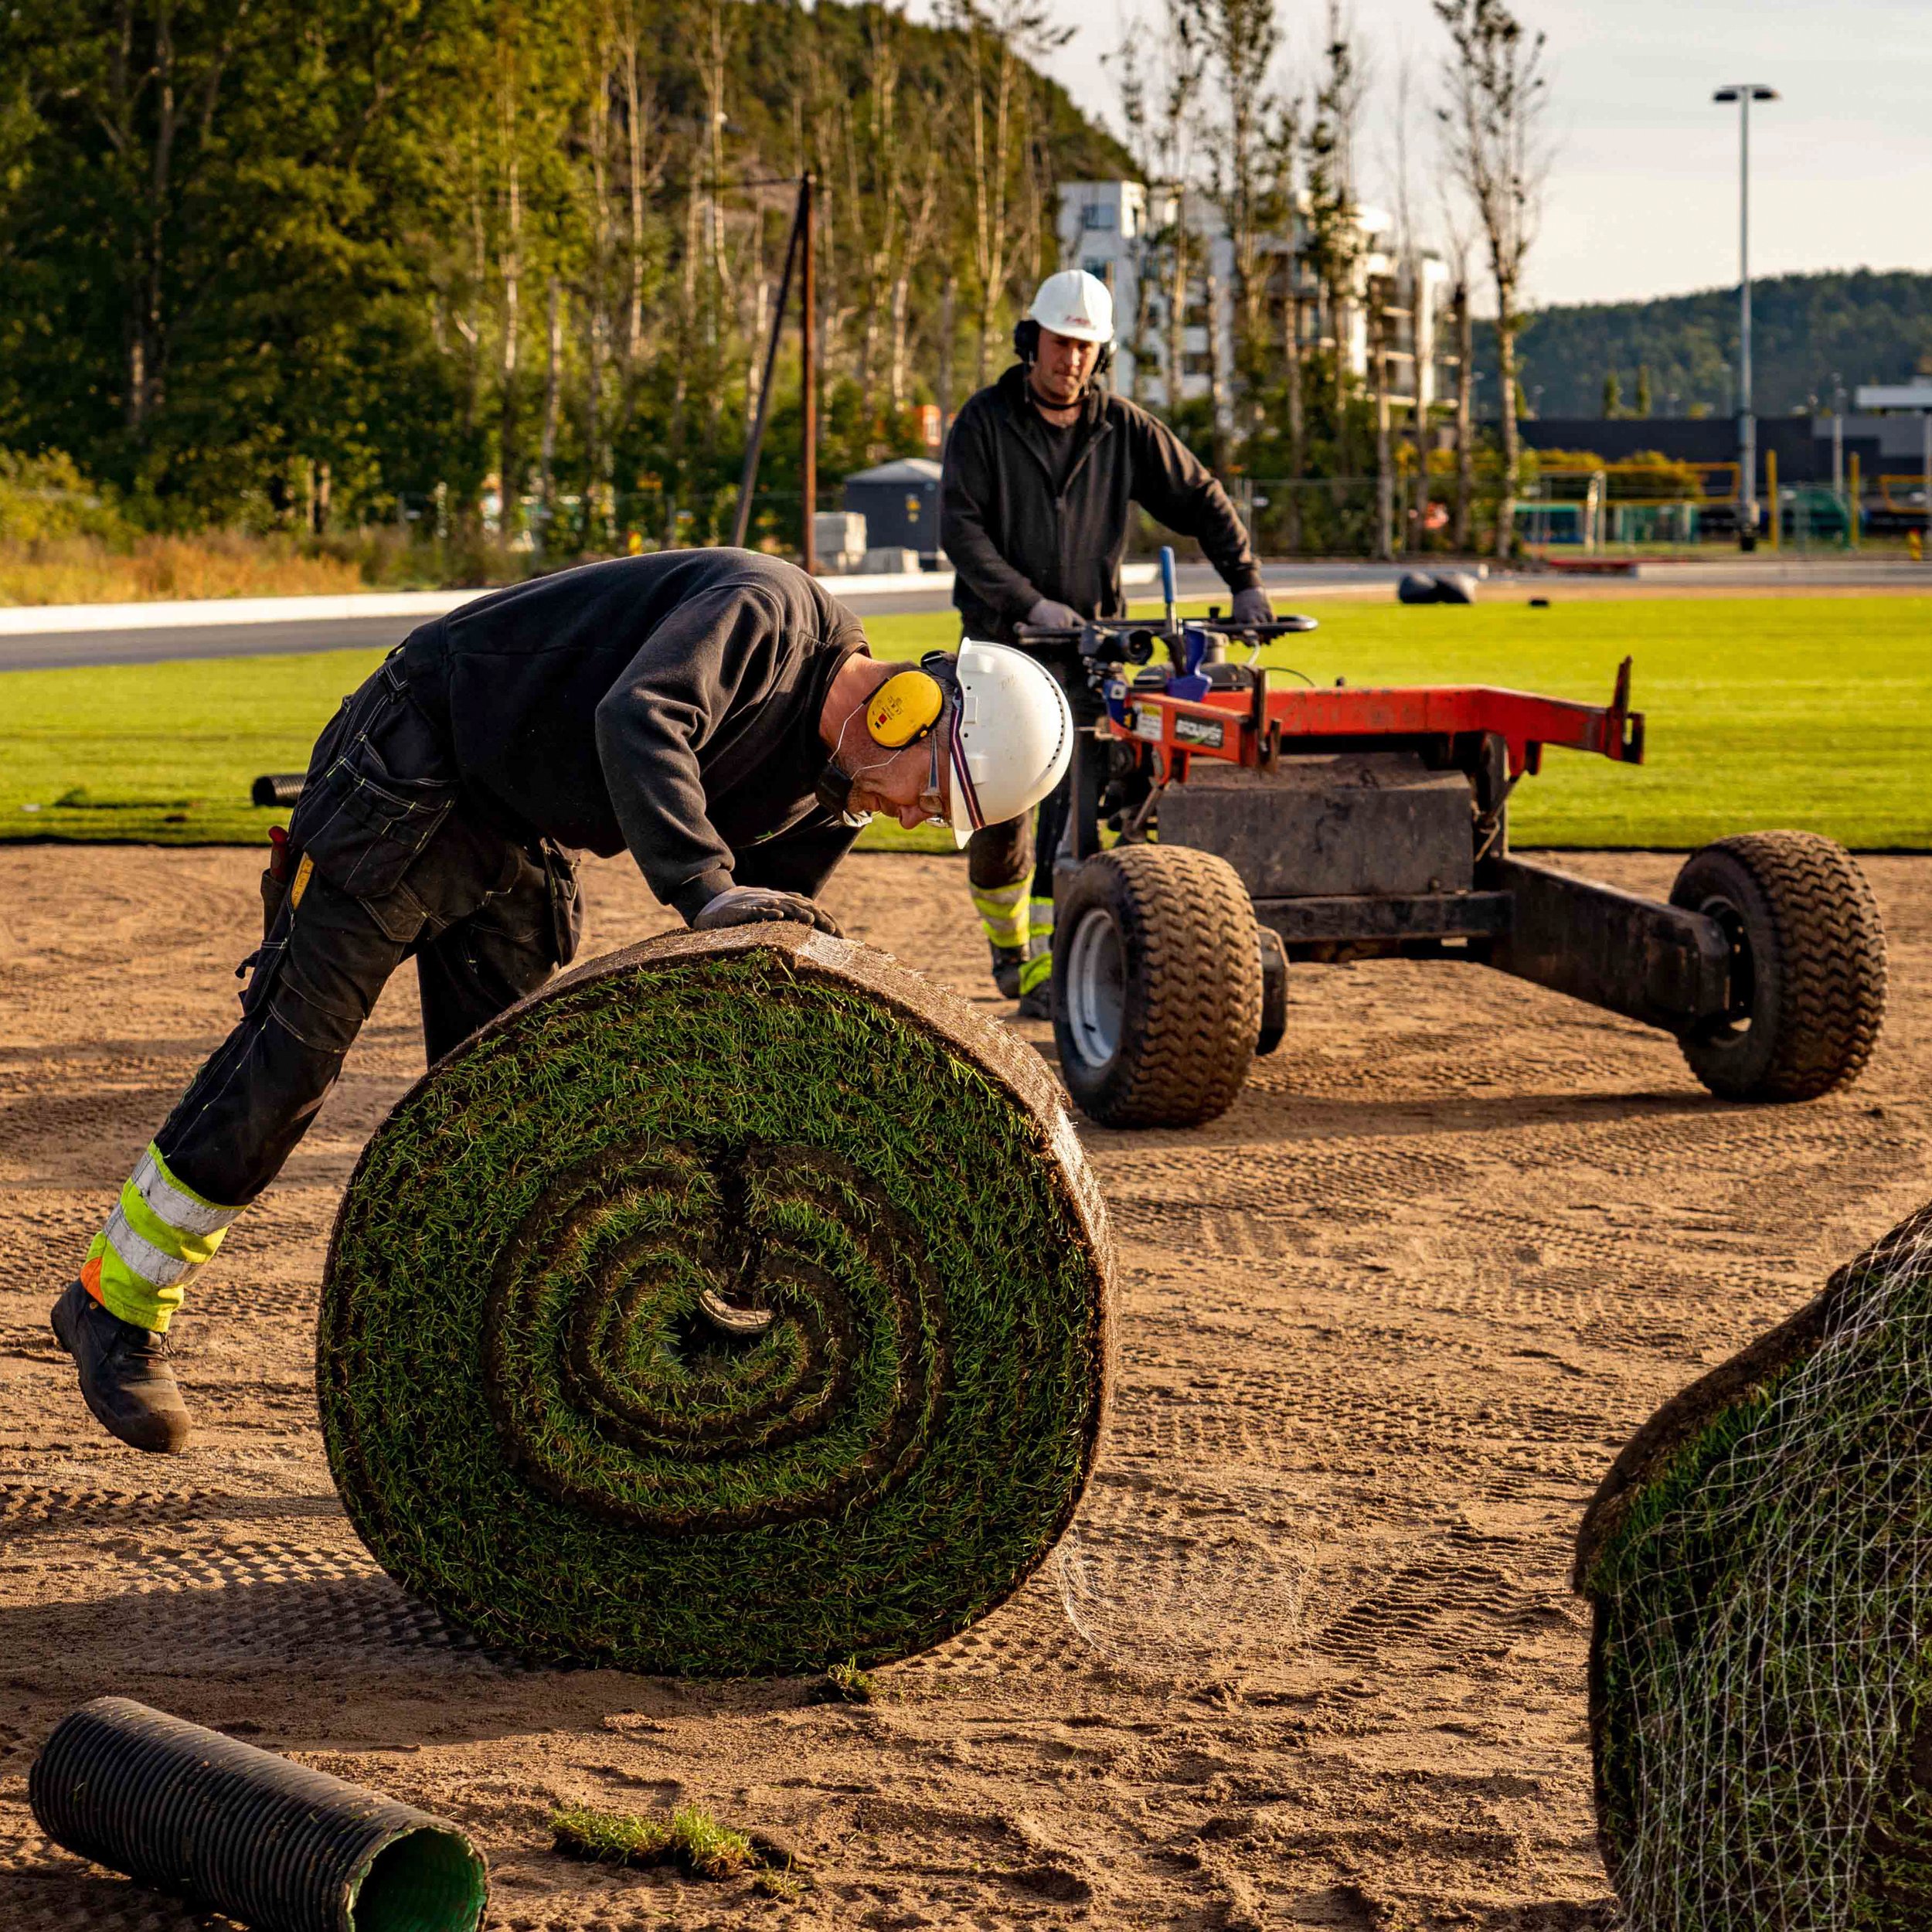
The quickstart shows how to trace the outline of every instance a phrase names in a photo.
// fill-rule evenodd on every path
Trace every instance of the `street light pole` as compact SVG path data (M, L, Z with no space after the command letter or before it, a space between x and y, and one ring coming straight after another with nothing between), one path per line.
M1774 101L1780 97L1775 90L1763 83L1740 83L1720 87L1712 97L1716 104L1736 102L1740 107L1740 334L1738 409L1740 474L1740 548L1747 550L1755 548L1757 514L1756 444L1751 363L1751 287L1749 261L1749 111L1752 100ZM1779 512L1774 502L1770 512L1774 519Z

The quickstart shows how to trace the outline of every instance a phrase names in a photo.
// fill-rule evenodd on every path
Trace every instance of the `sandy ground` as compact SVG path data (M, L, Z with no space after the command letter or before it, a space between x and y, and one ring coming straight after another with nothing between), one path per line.
M601 1672L533 1672L468 1651L373 1568L343 1519L324 1465L311 1390L311 1325L328 1226L359 1148L421 1061L413 985L393 988L284 1179L240 1224L177 1330L199 1441L179 1462L137 1458L94 1427L46 1329L46 1313L148 1134L233 1012L232 970L256 911L254 863L241 852L0 848L0 1927L178 1929L188 1915L48 1845L25 1804L29 1759L60 1713L89 1696L119 1691L259 1740L458 1819L488 1852L495 1927L1050 1926L1581 1928L1611 1922L1592 1834L1583 1700L1586 1618L1564 1580L1579 1511L1617 1444L1661 1399L1806 1299L1827 1270L1932 1194L1932 861L1870 861L1891 934L1894 1002L1879 1058L1849 1094L1795 1109L1736 1109L1707 1098L1665 1038L1471 968L1393 964L1297 970L1289 1036L1228 1117L1204 1132L1087 1134L1121 1237L1124 1354L1117 1423L1066 1551L1002 1612L939 1651L883 1672L889 1699L864 1709L811 1704L798 1682L690 1687ZM747 1887L582 1869L549 1851L543 1820L558 1800L648 1809L679 1799L786 1838L813 1868L801 1905L757 1900ZM988 998L957 862L880 855L852 862L828 896L851 929L980 999ZM664 923L631 875L593 868L593 949L624 943ZM1661 891L1673 862L1638 855L1577 862L1621 885Z

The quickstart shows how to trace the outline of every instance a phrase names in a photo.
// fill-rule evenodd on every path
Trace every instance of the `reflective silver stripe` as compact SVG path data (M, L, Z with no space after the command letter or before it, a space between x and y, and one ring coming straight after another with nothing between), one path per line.
M134 1230L117 1204L104 1230L104 1238L130 1272L156 1288L165 1288L185 1280L199 1264L166 1253Z
M225 1228L235 1220L241 1210L216 1208L202 1203L180 1189L162 1172L151 1150L145 1153L131 1178L131 1184L148 1207L168 1226L185 1235L203 1236Z

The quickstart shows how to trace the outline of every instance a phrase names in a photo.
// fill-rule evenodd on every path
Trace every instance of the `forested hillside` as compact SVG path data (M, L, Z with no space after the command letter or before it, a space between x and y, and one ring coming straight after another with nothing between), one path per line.
M1522 337L1525 393L1543 417L1596 416L1602 412L1607 378L1615 376L1621 408L1635 408L1641 375L1647 372L1651 413L1726 414L1734 406L1730 372L1738 347L1738 301L1736 286L1647 301L1548 308L1532 318ZM1753 284L1753 390L1760 413L1832 409L1835 379L1850 393L1860 383L1900 383L1932 369L1932 274L1859 271L1774 277Z
M955 403L998 355L1013 302L1054 260L1055 182L1124 168L1121 153L1029 63L1029 29L1004 35L963 4L945 28L912 26L882 6L751 0L19 0L0 14L0 447L63 449L152 524L388 517L410 495L460 511L478 501L487 476L665 538L709 534L735 478L757 347L775 293L799 172L821 179L819 271L828 471L911 445L911 406L949 380ZM796 358L781 370L769 476L798 448Z

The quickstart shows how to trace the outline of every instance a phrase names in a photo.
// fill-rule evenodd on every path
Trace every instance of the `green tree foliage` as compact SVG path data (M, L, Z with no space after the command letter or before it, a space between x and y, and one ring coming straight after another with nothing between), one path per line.
M0 449L0 544L37 543L75 537L94 537L111 542L124 539L128 533L116 507L92 488L65 453L54 451L30 458Z
M1836 378L1849 393L1858 384L1909 382L1932 349L1932 274L1859 270L1775 277L1753 283L1754 400L1760 415L1832 409ZM1529 379L1543 386L1541 413L1546 417L1581 417L1596 414L1604 369L1637 364L1648 370L1653 393L1667 413L1724 415L1735 405L1730 373L1737 349L1738 307L1736 286L1645 301L1556 306L1539 310L1526 322L1521 340ZM1485 328L1478 350L1485 368L1495 366L1493 332Z
M957 0L941 27L913 25L889 6L767 0L21 0L0 17L0 447L63 450L151 526L382 518L437 500L452 519L474 514L492 476L506 473L512 524L523 492L586 526L631 524L651 540L714 532L736 478L792 209L788 179L809 168L820 182L818 270L827 473L917 445L910 407L932 393L940 361L975 345L940 339L948 284L994 335L1056 253L1056 180L1125 172L1121 151L1019 55L1032 19ZM1005 114L993 235L961 166L977 112L983 128ZM787 352L774 402L767 481L798 448L797 355Z

